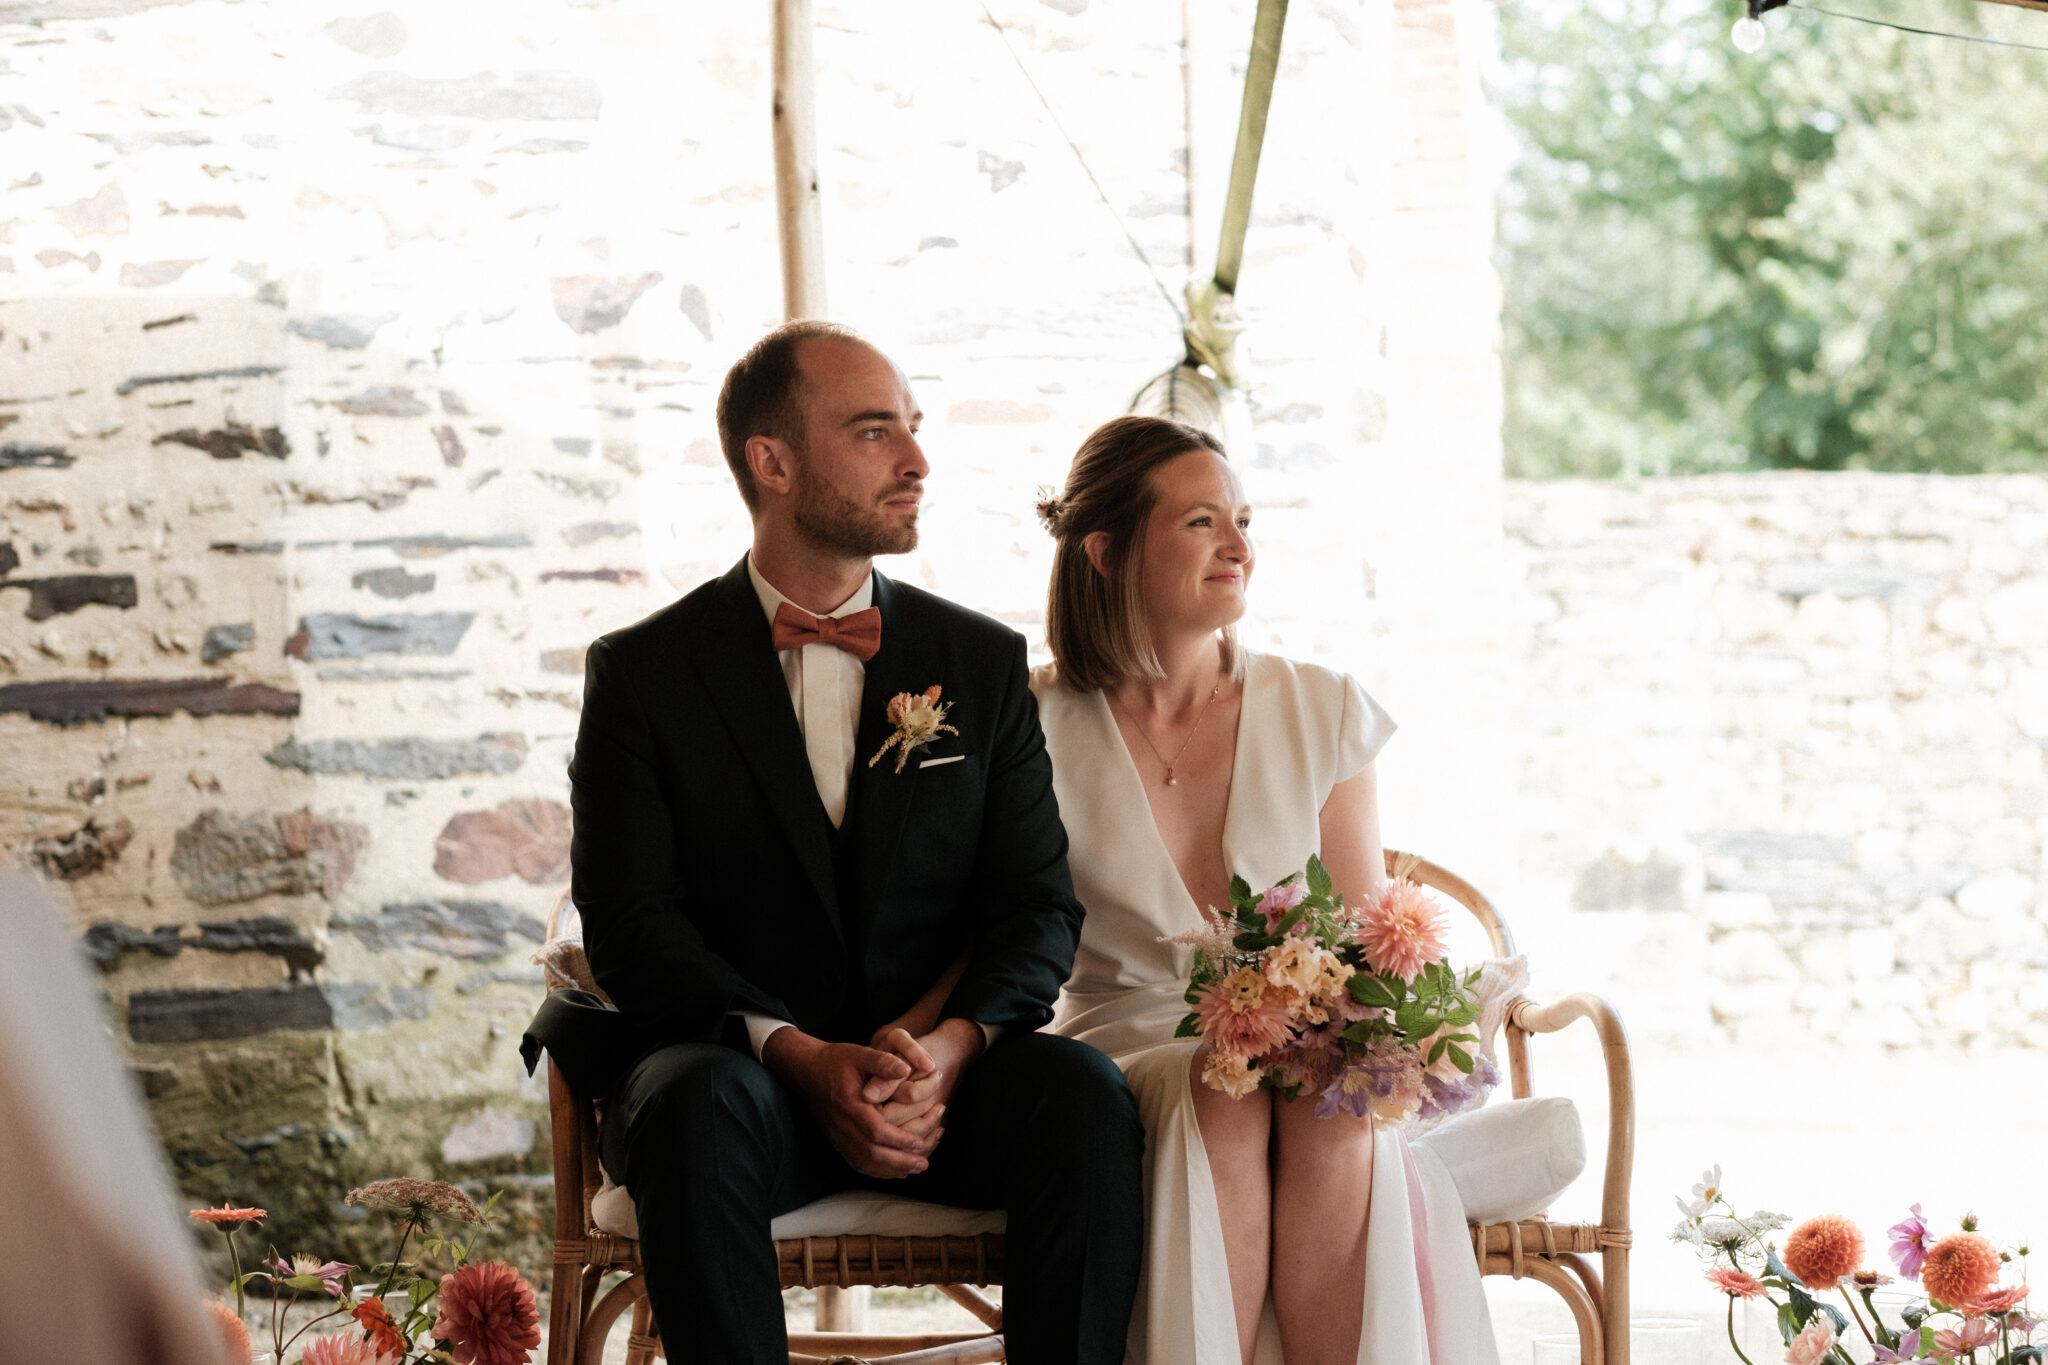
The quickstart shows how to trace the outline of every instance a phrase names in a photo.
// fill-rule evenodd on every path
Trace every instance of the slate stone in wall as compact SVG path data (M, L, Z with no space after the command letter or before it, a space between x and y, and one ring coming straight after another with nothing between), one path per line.
M590 334L607 329L622 322L638 299L662 278L660 272L649 272L636 277L575 276L557 278L551 282L556 315L578 334Z
M1869 566L1838 565L1819 562L1786 562L1770 565L1766 570L1766 581L1771 590L1796 601L1810 595L1829 595L1844 599L1913 600L1933 597L1941 584L1937 576L1908 570Z
M207 677L191 679L65 680L0 685L0 713L21 712L41 720L64 726L111 717L162 717L181 711L199 717L227 714L297 716L300 708L300 694L257 683L231 684L227 678Z
M251 1037L280 1030L324 1030L335 1026L334 1010L321 986L311 983L295 983L271 987L229 990L143 990L129 996L128 1029L134 1042L146 1044L181 1043Z
M30 847L30 859L46 876L63 881L77 880L97 872L117 861L135 834L134 824L123 817L106 826L94 816L69 835L58 838L45 837L35 840Z
M527 754L526 737L517 733L486 733L469 740L440 740L412 737L372 741L348 740L286 741L264 756L272 765L313 774L358 774L371 777L406 780L434 780L469 774L503 774L517 770Z
M172 384L190 383L209 380L266 378L283 372L284 367L269 365L249 365L204 371L154 375L134 376L116 386L115 393L121 397L144 388Z
M400 565L378 569L361 571L351 577L351 587L365 589L382 598L399 599L433 590L436 582L435 574L412 575Z
M260 952L283 959L295 979L309 973L324 961L324 950L293 923L278 917L266 916L249 919L201 922L196 937L186 937L180 924L160 925L148 931L111 921L103 921L92 925L80 939L86 953L103 972L114 972L128 953L140 951L171 959L187 948L223 953Z
M474 884L514 874L535 885L559 881L567 877L571 819L567 806L546 800L511 800L489 811L464 812L451 818L437 839L435 872L451 881Z
M383 1028L400 1019L421 1020L431 1012L432 992L420 988L382 987L366 984L338 983L321 986L331 1009L334 1027L349 1032L365 1032Z
M279 427L255 428L231 423L224 427L208 431L186 428L163 434L153 440L151 445L178 444L206 452L216 460L236 460L247 454L257 454L284 460L290 453L290 444Z
M177 833L170 865L174 877L189 898L202 904L235 903L269 895L337 894L353 871L355 858L366 838L360 825L321 819L304 810L285 816L232 816L210 809Z
M483 960L499 958L512 948L515 935L538 945L544 938L544 925L538 918L499 903L467 900L436 900L419 902L385 904L377 915L339 916L330 921L331 930L351 933L373 951L385 952L410 947L458 959Z
M0 577L10 573L22 563L21 559L12 542L0 542Z
M0 588L16 587L26 589L29 595L26 618L33 621L45 620L57 615L73 613L89 605L110 605L124 610L134 608L140 600L134 575L117 575L67 575L33 579L10 579L0 583Z
M76 460L61 446L7 442L0 444L0 470L20 468L37 468L60 469L69 468Z
M508 532L489 535L458 537L439 534L354 540L350 543L354 549L390 549L403 558L432 558L457 550L473 548L513 549L530 547L532 542L524 533Z
M410 388L385 386L374 388L338 401L335 406L341 411L353 415L375 415L408 418L425 415L430 410L427 404L418 398Z
M368 346L380 329L397 318L396 314L372 315L336 315L307 319L294 319L286 323L286 330L291 334L322 343L331 349L359 350Z
M451 654L475 619L473 611L391 615L373 618L337 613L314 614L301 618L297 630L284 647L286 654L313 663L336 658L358 658L374 654Z
M208 628L203 638L201 652L202 662L212 664L232 655L253 648L255 635L253 623L215 625Z

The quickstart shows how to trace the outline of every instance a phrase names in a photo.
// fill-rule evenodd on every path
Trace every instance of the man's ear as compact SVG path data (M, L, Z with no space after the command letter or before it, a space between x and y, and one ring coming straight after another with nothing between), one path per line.
M758 490L786 495L792 490L794 481L793 453L785 443L773 437L758 435L749 438L744 448L745 456Z
M1082 547L1090 563L1097 573L1107 577L1106 558L1109 545L1109 533L1105 531L1094 531L1083 537Z

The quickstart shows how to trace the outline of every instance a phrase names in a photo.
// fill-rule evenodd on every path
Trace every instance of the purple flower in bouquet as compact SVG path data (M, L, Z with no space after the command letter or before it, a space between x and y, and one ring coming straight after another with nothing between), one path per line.
M1268 934L1275 932L1280 921L1306 897L1307 887L1297 880L1270 887L1261 897L1257 904L1256 911L1265 918Z
M293 1255L289 1261L280 1255L266 1263L288 1287L299 1290L323 1289L336 1298L343 1297L349 1273L357 1267L333 1261L321 1262L310 1255Z
M1423 1118L1449 1117L1469 1108L1492 1090L1499 1082L1499 1071L1484 1054L1474 1054L1473 1070L1469 1075L1453 1072L1446 1078L1435 1067L1425 1072L1423 1080L1424 1092L1419 1116Z
M1911 1216L1888 1229L1888 1235L1891 1240L1890 1252L1902 1275L1909 1279L1916 1279L1926 1260L1930 1246L1928 1229L1925 1223L1921 1205L1917 1203L1911 1206Z
M1878 1342L1874 1347L1874 1365L1896 1365L1900 1363L1928 1359L1918 1354L1920 1339L1918 1332L1914 1331L1903 1336L1896 1350Z
M1360 1118L1372 1115L1390 1121L1411 1117L1424 1101L1426 1084L1423 1068L1413 1054L1384 1039L1351 1064L1321 1093L1315 1113L1325 1119L1342 1112Z

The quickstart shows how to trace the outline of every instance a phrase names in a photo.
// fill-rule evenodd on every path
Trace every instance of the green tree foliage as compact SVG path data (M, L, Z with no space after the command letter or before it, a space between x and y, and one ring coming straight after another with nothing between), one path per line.
M1756 55L1739 54L1726 35L1740 8L1726 0L1512 0L1500 11L1506 74L1495 92L1519 138L1504 196L1501 222L1509 473L1524 476L1668 473L1750 468L1976 471L2048 469L2048 54L1906 34L1796 9L1769 14L1770 42ZM1954 0L1844 0L1837 6L1905 23L2048 45L2048 14Z

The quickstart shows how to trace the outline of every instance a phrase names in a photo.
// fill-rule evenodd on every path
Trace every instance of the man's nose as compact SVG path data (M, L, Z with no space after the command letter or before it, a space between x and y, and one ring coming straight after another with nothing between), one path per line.
M899 477L920 481L926 477L929 471L929 466L920 444L914 434L905 438L903 454L899 463Z

